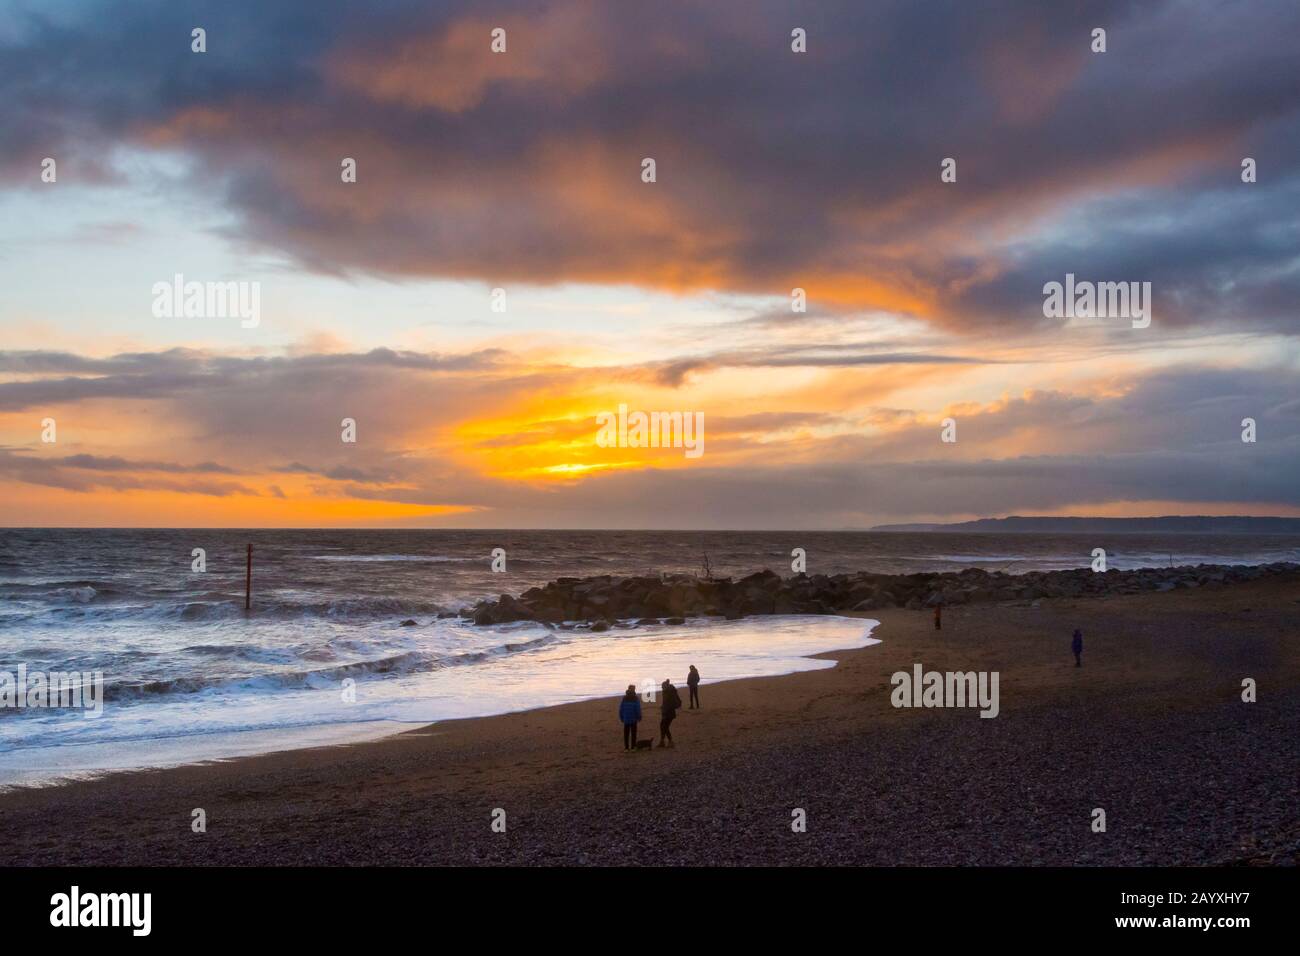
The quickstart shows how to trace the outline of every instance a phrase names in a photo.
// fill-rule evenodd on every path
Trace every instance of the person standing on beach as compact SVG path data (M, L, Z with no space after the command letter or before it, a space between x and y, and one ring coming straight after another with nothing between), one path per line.
M941 618L942 604L940 603L935 605L934 612L934 626L936 630L941 630Z
M670 728L671 723L675 718L677 710L681 707L682 702L676 688L672 685L670 680L666 679L663 683L661 690L662 694L661 709L660 736L659 748L674 746Z
M620 719L623 724L625 751L634 750L637 742L637 726L642 717L641 703L637 695L635 685L630 684L620 703L619 712Z
M695 665L690 665L687 681L689 692L690 709L699 709L699 697L698 688L700 681L700 675Z
M1072 641L1071 648L1076 660L1076 667L1081 667L1081 656L1083 648L1083 639L1081 630L1076 628L1074 632Z

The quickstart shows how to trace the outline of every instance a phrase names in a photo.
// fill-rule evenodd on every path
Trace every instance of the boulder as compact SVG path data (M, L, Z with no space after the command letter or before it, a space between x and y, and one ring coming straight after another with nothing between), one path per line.
M1278 574L1300 579L1300 564L1283 562L1259 567L1215 566L1156 568L1096 573L1085 567L1061 571L1014 574L969 568L957 573L794 575L786 579L767 569L739 578L700 578L683 574L620 578L604 575L588 578L562 577L541 587L531 587L517 597L505 594L456 612L437 609L438 618L458 616L480 625L530 620L567 628L580 621L603 623L602 631L617 621L681 624L691 616L718 616L731 620L748 615L783 614L826 614L894 607L918 608L989 601L1038 602L1046 598L1140 593L1144 591L1218 587ZM401 626L417 626L417 621L408 618Z

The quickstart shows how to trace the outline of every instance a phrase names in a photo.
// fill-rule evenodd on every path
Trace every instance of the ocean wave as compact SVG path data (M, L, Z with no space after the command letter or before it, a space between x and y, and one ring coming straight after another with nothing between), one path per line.
M1029 560L1023 555L973 554L936 554L931 557L915 560L931 560L954 563L986 564L1005 563L1017 563ZM1072 558L1065 556L1054 559L1049 556L1046 560L1068 560Z
M201 644L187 646L180 649L182 653L187 653L205 657L269 664L288 663L299 658L292 649L284 648L275 648L253 645L227 644Z
M155 701L162 697L211 693L279 692L289 690L334 690L345 678L362 679L379 676L388 677L470 665L539 649L557 641L556 634L546 633L527 640L513 642L482 650L453 653L422 650L405 650L370 659L343 663L325 667L287 668L260 673L211 677L196 674L149 680L121 680L105 682L104 702L123 703ZM284 651L248 646L192 645L182 650L195 654L254 662L284 663Z
M379 616L406 616L436 614L444 610L443 606L431 601L414 600L402 598L373 596L361 598L343 598L322 602L287 602L270 608L273 612L294 615L317 615L329 618L373 618Z
M5 618L32 623L70 621L107 624L136 621L178 622L204 624L243 619L284 622L318 620L352 623L380 622L386 618L399 619L436 616L447 608L433 601L386 597L344 597L316 600L277 599L265 596L256 598L251 613L245 611L243 597L229 594L205 599L160 598L149 603L101 602L102 593L63 588L59 593L47 591L58 602L42 606L34 604L31 595L5 614Z
M114 599L123 594L120 590L106 582L93 580L55 580L34 582L6 582L0 585L0 600L27 601L39 600L71 602L77 604L86 604L93 601Z
M317 555L309 556L310 560L346 563L373 563L396 562L438 563L470 563L481 559L462 557L457 557L437 555L384 554L382 555Z
M426 670L436 656L425 652L407 651L376 659L323 668L272 671L261 674L218 677L206 677L194 675L138 682L119 682L105 687L105 700L111 702L125 702L158 698L167 695L182 695L218 691L236 692L323 689L335 686L342 678L370 675L391 675Z

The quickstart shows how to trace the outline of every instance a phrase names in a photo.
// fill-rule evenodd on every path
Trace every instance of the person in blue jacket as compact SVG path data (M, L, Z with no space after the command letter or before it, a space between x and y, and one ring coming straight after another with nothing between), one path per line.
M1076 667L1081 667L1081 656L1083 648L1083 638L1081 630L1076 628L1073 635L1071 649L1076 660Z
M637 725L642 717L641 703L637 695L635 685L630 684L619 705L619 717L623 725L623 731L625 751L635 749L637 741Z

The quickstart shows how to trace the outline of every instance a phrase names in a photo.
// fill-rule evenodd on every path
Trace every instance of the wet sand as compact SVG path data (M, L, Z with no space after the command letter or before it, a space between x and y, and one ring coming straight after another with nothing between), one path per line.
M675 749L624 754L616 697L517 714L440 723L379 741L251 757L209 765L126 773L56 787L0 792L0 832L11 864L391 864L962 864L1294 864L1300 862L1300 581L1270 580L1218 589L949 608L937 633L930 611L874 610L881 645L832 654L834 669L703 685L701 711L683 710L674 725ZM894 709L890 675L920 662L929 671L999 671L1000 715L986 720L973 709ZM1068 645L1075 626L1085 633L1084 667L1076 669ZM1240 700L1245 676L1258 682L1258 702ZM644 737L658 725L658 705L645 705ZM1106 833L1091 832L1094 807L1106 810ZM192 809L206 811L207 833L192 832ZM796 808L806 814L807 832L791 831ZM505 833L491 828L496 808L505 810Z

